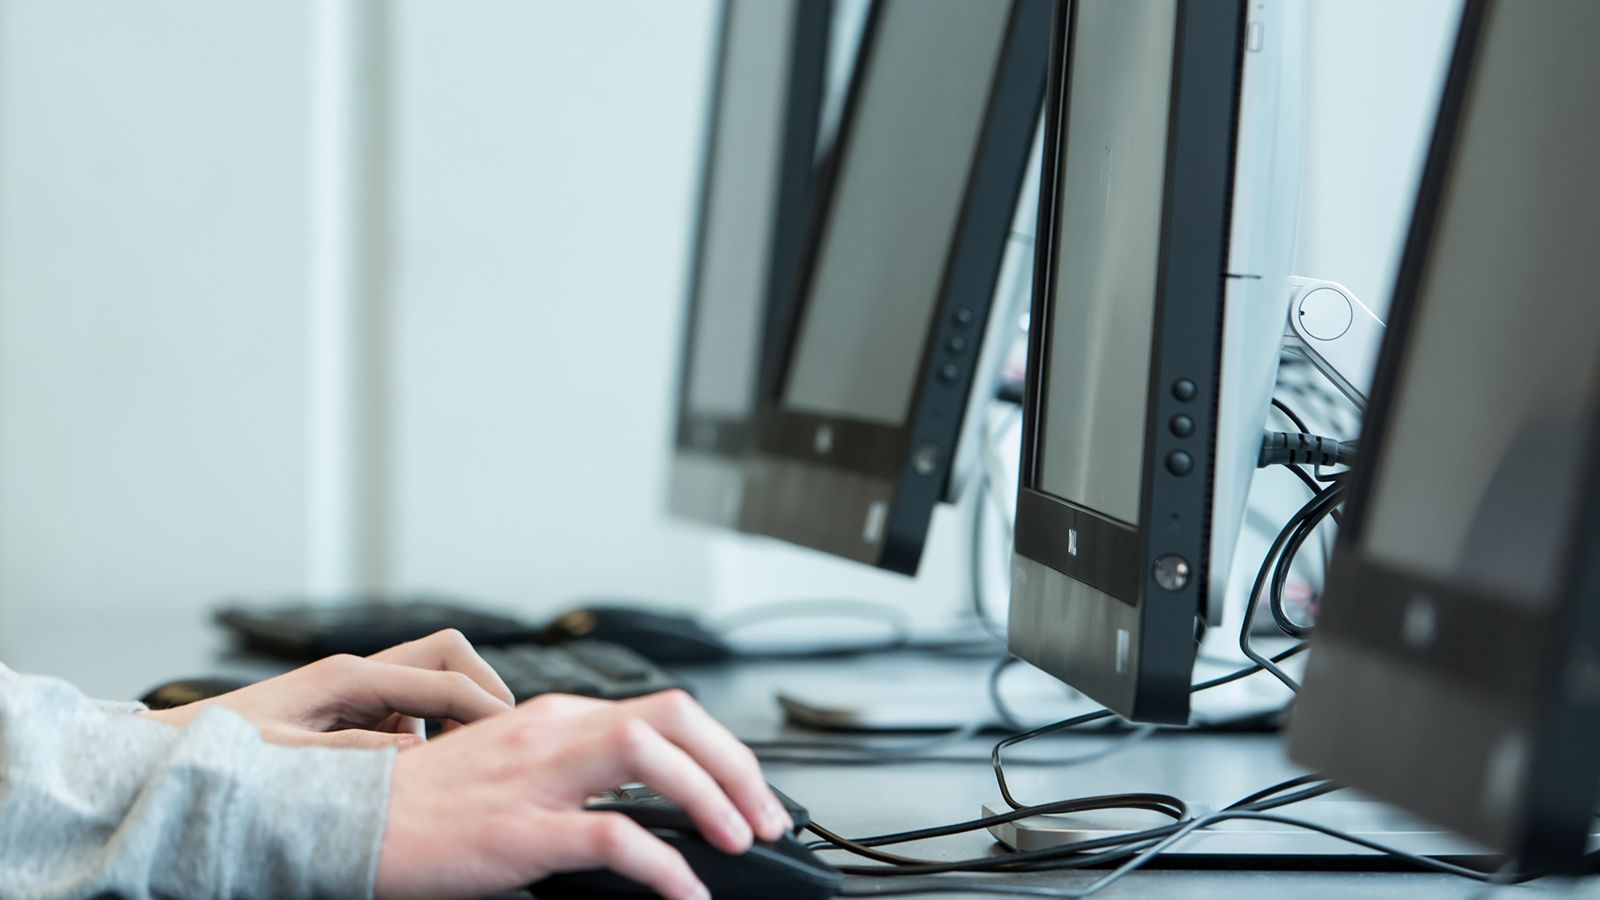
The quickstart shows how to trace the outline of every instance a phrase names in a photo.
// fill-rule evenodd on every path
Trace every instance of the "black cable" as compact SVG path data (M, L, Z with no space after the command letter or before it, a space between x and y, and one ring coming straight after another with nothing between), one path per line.
M1250 643L1250 634L1260 596L1284 546L1296 527L1307 518L1317 513L1322 507L1337 503L1342 495L1343 487L1341 483L1325 488L1299 509L1274 539L1252 584L1238 638L1241 652L1254 663L1271 674L1293 691L1298 692L1299 684L1275 665L1275 661L1266 659L1254 650Z
M1002 739L992 749L990 759L998 788L1005 802L1014 809L1024 808L1028 805L1016 800L1010 792L1004 773L1004 761L1002 756L1005 749L1035 738L1092 722L1110 718L1114 715L1110 710L1102 709L1045 725ZM1252 665L1192 686L1191 694L1215 688L1249 676L1266 668L1259 661ZM1267 661L1268 665L1282 661L1307 649L1303 642L1280 652Z
M1056 888L1047 886L1013 885L973 880L959 881L946 879L930 880L866 889L862 886L852 886L842 893L847 896L901 896L922 893L982 892L991 890L1006 895L1070 898L1089 897L1148 864L1177 843L1196 831L1229 820L1260 821L1309 830L1427 869L1492 884L1529 880L1533 875L1512 875L1509 865L1491 873L1415 854L1318 823L1272 812L1267 809L1234 804L1220 811L1160 829L1151 829L1136 838L1131 834L1124 838L1136 840L1136 851L1113 851L1093 857L1100 863L1110 856L1126 859L1118 868L1081 888ZM934 866L889 868L847 867L851 874L894 875L917 875ZM1082 860L1065 860L1050 868L1080 868ZM1163 835L1152 840L1144 835L1151 831L1165 831ZM1010 872L1012 868L985 865L986 870L996 868ZM1022 871L1038 870L1039 866L1017 867ZM1279 805L1286 805L1287 797L1278 799ZM1030 856L1048 851L1031 851Z
M1321 776L1314 774L1306 774L1269 787L1253 793L1231 804L1228 808L1243 808L1270 798L1286 790L1325 780Z
M1309 637L1313 628L1294 621L1288 614L1284 606L1284 593L1293 563L1304 543L1329 515L1338 518L1338 502L1342 502L1344 490L1342 484L1337 483L1326 489L1329 494L1328 502L1317 506L1312 513L1295 525L1274 564L1268 591L1268 608L1277 626L1292 638L1303 639Z
M808 828L824 838L824 845L887 863L881 866L839 866L839 870L847 875L903 878L958 872L997 871L1049 871L1085 868L1131 858L1175 834L1190 821L1181 800L1171 796L1127 794L1045 804L952 825L862 839L844 839L814 821ZM1174 817L1172 824L1036 850L959 860L922 860L876 850L876 846L945 836L984 828L1026 817L1105 808L1146 808ZM1259 791L1225 808L1230 811L1264 812L1332 791L1337 787L1326 783L1291 794L1281 794L1286 789L1319 780L1316 776L1301 776ZM1078 804L1078 809L1061 809L1066 804Z
M1271 401L1271 406L1282 414L1303 434L1312 432L1305 420L1279 398L1273 397ZM1313 480L1327 482L1337 477L1344 472L1326 474L1322 473L1322 465L1314 465L1311 476ZM1350 440L1343 440L1343 446L1353 451L1356 442ZM1339 431L1338 423L1332 423L1335 431L1341 435L1346 432ZM1299 393L1303 393L1298 386L1291 389ZM1289 387L1280 382L1279 388Z
M815 823L813 829L829 846L850 851L856 855L901 867L920 867L931 864L943 864L887 852L876 848L887 845L927 839L974 831L1037 815L1058 815L1112 809L1135 809L1156 812L1180 823L1188 817L1188 809L1182 800L1174 796L1156 793L1127 793L1065 800L953 824L873 837L865 840L844 838ZM1015 863L1024 861L1024 854L1013 854L1003 857L984 857L1000 863Z
M1068 804L1081 804L1083 799L1042 804L947 825L851 839L847 843L860 846L873 847L955 835L1038 815L1062 814L1086 809L1061 808ZM1296 777L1263 789L1234 802L1225 808L1260 810L1274 809L1338 789L1320 776L1312 774ZM1148 795L1165 800L1163 812L1177 811L1181 803L1177 798L1164 795ZM1283 794L1287 790L1310 784L1314 787L1291 794ZM1139 795L1118 795L1122 797L1135 797ZM1117 806L1100 808L1124 808ZM1097 800L1106 798L1086 798Z
M1271 405L1281 413L1302 433L1309 433L1311 430L1303 419L1293 410L1279 399L1275 397L1271 401Z
M1302 466L1290 463L1282 463L1281 466L1289 471L1306 486L1313 496L1324 490L1327 485L1323 482L1334 481L1341 477L1343 473L1329 476L1314 476L1306 472ZM1334 521L1338 523L1343 520L1337 510L1333 514Z
M1318 466L1349 465L1355 461L1356 447L1353 442L1342 442L1333 438L1304 432L1283 432L1269 431L1264 434L1257 460L1257 467L1263 467L1286 463Z
M856 845L848 839L840 837L813 821L808 828L829 842L831 848L882 861L881 866L841 865L835 867L843 874L899 878L960 872L1053 870L1078 868L1104 864L1108 858L1131 854L1128 845L1160 839L1177 827L1177 823L1140 831L1077 842L1063 846L954 860L919 860ZM1090 854L1091 850L1105 850L1103 854Z
M1299 465L1286 463L1281 466L1293 474L1310 490L1313 495L1323 490L1321 485Z

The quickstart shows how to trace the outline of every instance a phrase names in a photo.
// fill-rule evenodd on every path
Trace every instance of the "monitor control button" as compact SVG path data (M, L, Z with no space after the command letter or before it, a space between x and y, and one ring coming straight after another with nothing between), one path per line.
M938 374L940 380L946 383L953 383L957 381L961 374L961 367L954 363L947 363L940 367Z
M916 449L912 455L911 460L913 470L919 475L926 476L934 474L938 471L941 459L941 454L938 446L931 444L923 444Z
M1171 389L1173 397L1183 402L1192 401L1197 396L1198 390L1194 381L1182 377L1174 382Z
M951 354L961 354L967 349L968 343L967 339L960 335L954 335L948 339L945 346L947 351Z
M1170 421L1169 427L1172 434L1181 438L1186 438L1192 436L1195 430L1195 424L1193 419L1186 415L1175 415Z
M1176 476L1185 476L1193 470L1193 458L1186 452L1180 450L1170 452L1166 458L1166 466L1169 472Z
M952 318L955 324L962 327L968 326L972 324L975 318L974 312L970 308L962 307L954 311Z
M1183 558L1174 554L1166 554L1156 559L1153 566L1152 575L1158 586L1167 591L1174 592L1184 589L1189 582L1191 572L1189 563Z

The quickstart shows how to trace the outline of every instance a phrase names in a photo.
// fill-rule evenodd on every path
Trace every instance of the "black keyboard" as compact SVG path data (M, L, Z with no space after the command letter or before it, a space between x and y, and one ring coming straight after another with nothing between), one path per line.
M677 679L630 649L615 644L590 640L576 640L559 645L520 644L478 648L481 655L507 683L518 702L546 693L565 693L611 700L625 699L683 686Z
M543 628L510 617L476 609L443 597L419 596L400 602L368 602L327 605L297 604L234 605L218 610L214 617L252 651L297 660L312 660L343 653L366 656L447 628L458 628L475 646L516 644L534 639Z
M586 804L590 810L614 810L625 805L655 805L675 807L675 803L663 797L647 786L636 784L629 784L593 798ZM796 834L810 824L811 818L807 809L776 788L770 788L784 807L794 824Z

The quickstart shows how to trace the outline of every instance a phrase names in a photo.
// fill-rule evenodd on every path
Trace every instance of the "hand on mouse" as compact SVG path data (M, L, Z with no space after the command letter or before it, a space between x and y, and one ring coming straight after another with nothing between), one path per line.
M347 655L333 656L236 691L170 709L140 712L142 716L181 727L209 707L225 707L243 716L261 731L263 739L281 744L356 747L411 747L423 741L423 718L439 718L460 725L510 710L514 699L507 686L458 631L448 629L365 658Z
M607 867L674 900L709 897L682 855L620 812L585 811L586 798L625 783L643 782L684 808L709 843L727 853L744 853L754 837L777 841L793 824L765 782L754 754L682 691L669 691L633 700L610 702L560 695L541 696L506 714L474 723L396 757L386 826L376 875L376 895L387 900L485 894L519 888L555 872Z

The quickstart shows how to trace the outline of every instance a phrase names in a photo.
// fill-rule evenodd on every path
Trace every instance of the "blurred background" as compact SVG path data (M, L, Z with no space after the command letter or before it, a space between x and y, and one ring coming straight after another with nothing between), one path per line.
M219 599L434 590L539 618L588 598L623 598L700 611L723 611L796 595L886 600L943 622L966 602L965 523L960 509L940 509L919 577L907 579L797 548L680 523L665 514L665 485L698 167L704 138L715 16L710 0L367 2L0 0L0 662L29 671L62 668L30 650L32 635L73 629L103 652L148 652L119 644L120 623L159 621L175 641L191 639ZM1459 0L1347 0L1310 5L1308 146L1297 271L1342 282L1383 314L1459 10Z

